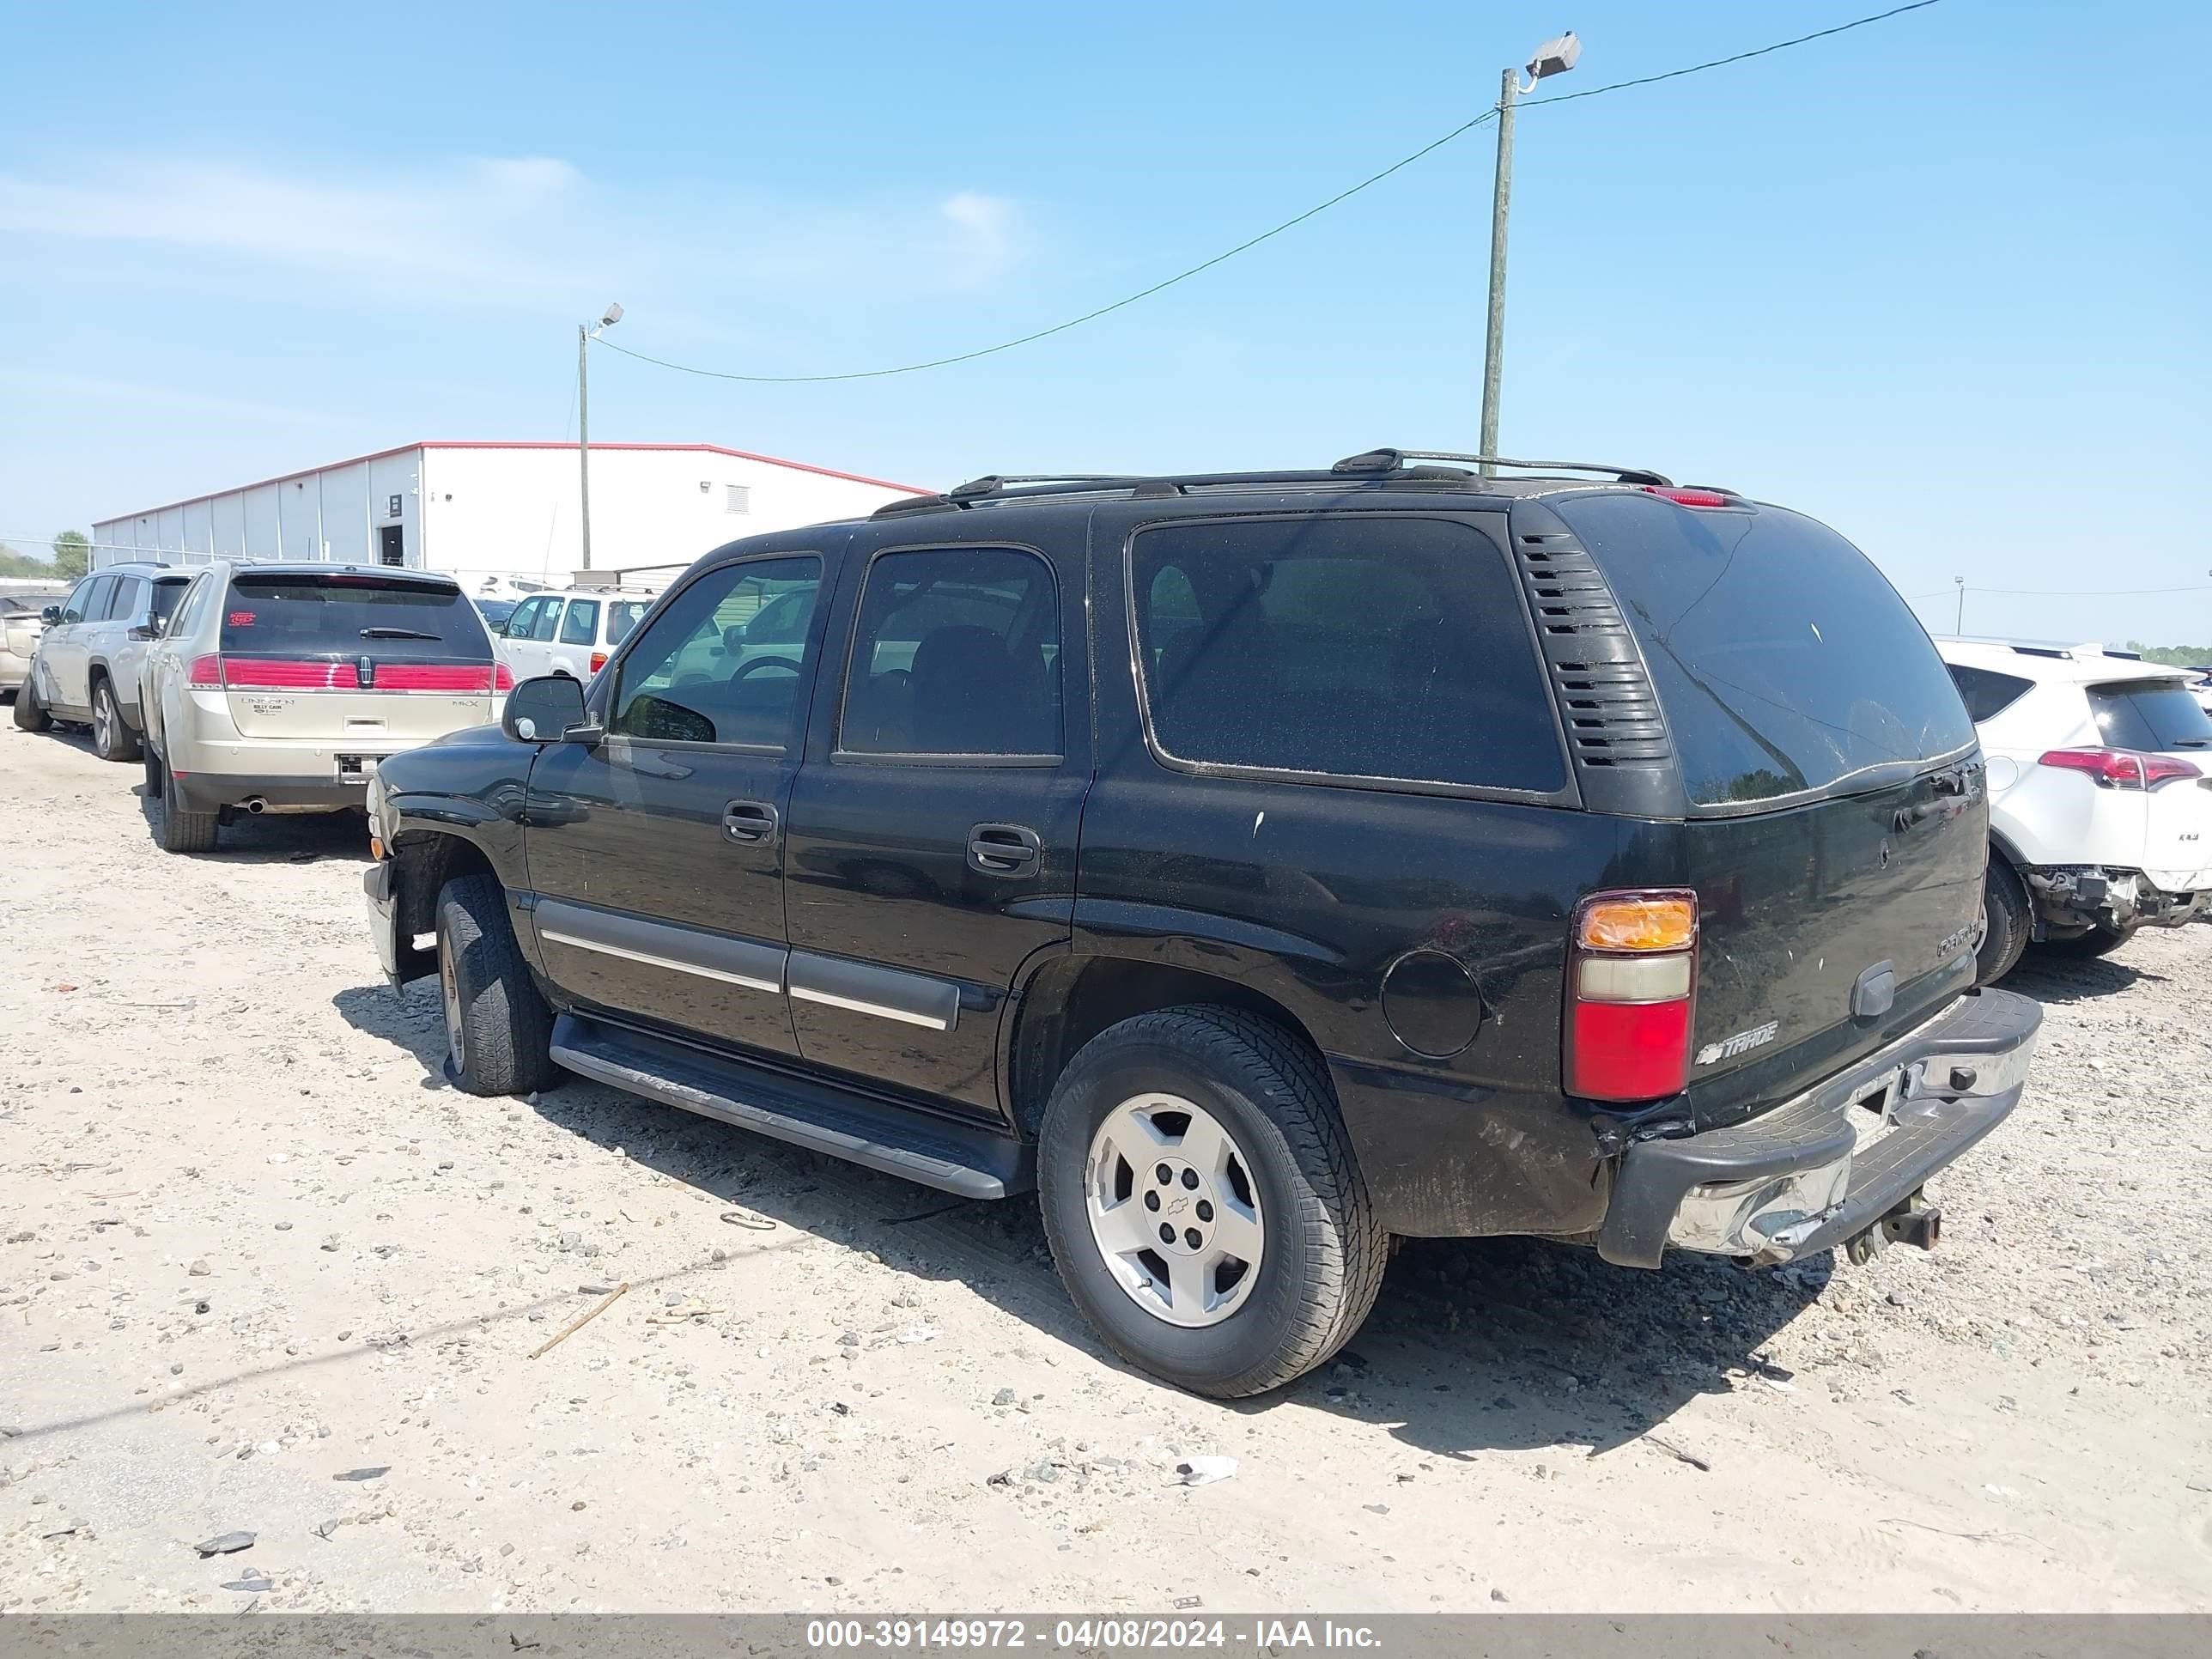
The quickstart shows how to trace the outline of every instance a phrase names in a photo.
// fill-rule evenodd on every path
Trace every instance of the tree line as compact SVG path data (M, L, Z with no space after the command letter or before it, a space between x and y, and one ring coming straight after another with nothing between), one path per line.
M74 582L89 568L91 543L83 532L67 530L58 533L51 544L51 559L42 559L0 544L0 577Z

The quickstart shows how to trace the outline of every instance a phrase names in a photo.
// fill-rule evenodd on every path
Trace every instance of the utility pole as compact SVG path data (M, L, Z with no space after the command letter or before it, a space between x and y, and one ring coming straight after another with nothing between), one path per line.
M589 489L588 386L588 342L620 320L623 311L618 303L610 303L597 326L578 324L578 415L580 516L580 570L592 569L591 522Z
M1954 635L1963 635L1963 610L1966 586L1962 576L1958 576L1954 578L1957 591L1957 605L1954 620Z
M1486 349L1478 453L1487 457L1497 453L1501 382L1505 280L1516 106L1519 94L1549 76L1571 70L1579 58L1579 41L1571 31L1538 48L1525 67L1530 77L1528 88L1518 86L1518 72L1510 67L1504 71L1498 109L1498 125L1493 198ZM1495 476L1495 466L1486 462L1480 468L1484 476Z
M1499 101L1492 214L1486 337L1478 453L1487 457L1498 453L1498 407L1500 396L1508 228L1518 71L1510 67L1504 71ZM1495 476L1496 467L1486 461L1480 467L1483 476Z

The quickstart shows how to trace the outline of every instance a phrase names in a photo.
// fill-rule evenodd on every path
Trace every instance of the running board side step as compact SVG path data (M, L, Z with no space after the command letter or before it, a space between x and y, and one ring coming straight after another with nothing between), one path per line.
M551 1038L551 1058L568 1070L631 1093L968 1199L1000 1199L1034 1186L1032 1150L1009 1136L920 1112L886 1100L585 1018L558 1016Z

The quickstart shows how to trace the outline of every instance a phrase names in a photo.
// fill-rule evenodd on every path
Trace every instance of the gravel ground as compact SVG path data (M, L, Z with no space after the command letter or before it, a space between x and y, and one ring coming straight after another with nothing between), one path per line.
M576 1082L532 1102L479 1102L444 1085L434 987L384 989L361 920L359 822L264 819L240 827L214 858L167 858L152 844L130 769L0 724L0 907L13 952L0 981L0 1610L996 1609L2125 1610L2212 1608L2211 1319L2212 927L2143 937L2106 962L2021 971L2048 1013L2041 1066L2022 1109L1943 1184L1943 1248L1755 1273L1692 1257L1644 1275L1527 1240L1408 1243L1352 1352L1282 1396L1232 1408L1183 1396L1122 1369L1091 1339L1056 1285L1032 1204L969 1205ZM1233 1480L1187 1488L1174 1465L1200 1452L1237 1458ZM531 1353L622 1282L629 1294L540 1358ZM236 1530L252 1547L203 1559L193 1546Z

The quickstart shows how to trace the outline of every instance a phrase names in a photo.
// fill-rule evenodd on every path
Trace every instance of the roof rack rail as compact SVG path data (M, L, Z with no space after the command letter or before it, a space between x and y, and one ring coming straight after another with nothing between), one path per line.
M1672 480L1652 470L1582 462L1518 460L1501 456L1380 447L1337 461L1331 470L1340 474L1370 475L1401 471L1407 461L1451 462L1526 471L1611 473L1618 482L1671 489Z

